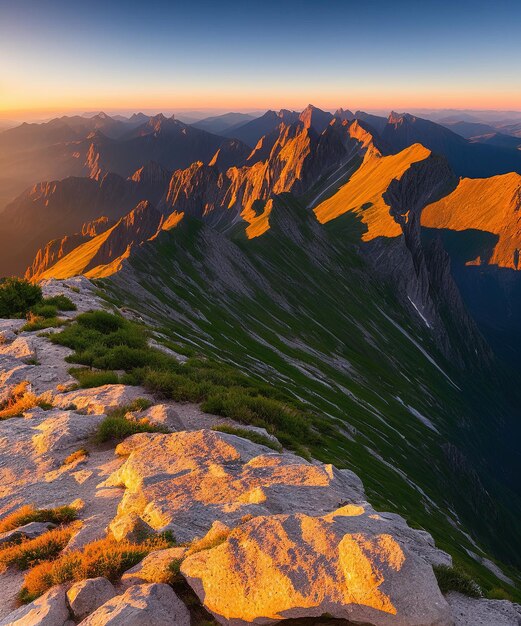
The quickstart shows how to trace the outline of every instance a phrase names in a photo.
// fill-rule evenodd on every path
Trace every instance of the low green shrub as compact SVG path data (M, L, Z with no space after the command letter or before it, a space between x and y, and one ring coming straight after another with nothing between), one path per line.
M31 315L28 320L26 324L21 328L22 331L31 332L42 330L49 328L60 327L64 322L60 318L54 317L47 318Z
M125 327L128 323L124 318L102 310L95 311L91 311L77 315L76 322L81 326L105 334L114 332L121 328Z
M302 412L282 402L261 396L252 396L240 389L230 388L223 392L211 393L201 406L203 411L227 417L239 422L264 427L270 432L281 430L297 438L308 439L311 433L309 421Z
M500 587L496 587L491 589L486 592L486 596L488 599L501 600L507 600L511 602L513 601L513 596L504 589Z
M56 307L60 311L73 311L77 310L77 308L70 298L62 294L50 297L44 299L43 302L46 305L51 305Z
M108 441L120 441L131 435L144 432L155 433L165 433L169 432L167 428L159 425L152 424L148 419L144 418L139 419L127 418L129 412L145 410L151 404L147 399L138 398L131 404L111 410L100 424L97 429L95 437L97 442L102 443Z
M47 319L56 317L58 312L58 308L52 304L48 304L44 301L36 305L31 308L31 312L35 315Z
M42 291L40 287L20 278L12 277L0 279L0 318L24 318L31 308L42 301Z
M110 371L102 371L92 370L85 368L70 368L69 372L78 382L79 386L82 388L93 388L109 384L117 384L119 380L117 373Z
M433 569L441 592L445 594L451 591L455 591L467 596L477 598L483 596L482 591L478 584L465 572L458 568L443 565L433 566Z

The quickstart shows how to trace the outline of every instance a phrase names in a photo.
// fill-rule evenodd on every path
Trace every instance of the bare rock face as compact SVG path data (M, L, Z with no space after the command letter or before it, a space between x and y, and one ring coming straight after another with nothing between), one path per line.
M117 447L116 453L130 457L107 481L107 485L127 487L118 510L118 516L123 516L134 511L155 529L171 529L178 541L186 541L205 534L216 519L232 525L246 515L260 515L297 511L318 515L334 510L345 500L360 502L365 500L361 482L353 473L346 470L340 471L330 465L314 465L293 454L275 454L269 449L236 436L207 430L162 435L156 434L138 434L127 439Z
M111 409L129 404L138 398L143 398L152 399L150 395L141 387L118 384L106 385L91 389L80 389L62 394L56 396L54 400L55 405L61 407L66 407L72 404L78 409L84 410L91 414L102 414Z
M165 404L156 404L142 411L134 412L129 414L138 419L146 419L151 423L155 425L165 427L170 430L184 430L183 425L177 410L173 406Z
M173 626L190 626L190 618L188 610L169 585L163 584L146 584L131 587L123 594L110 600L81 622L81 626Z
M190 555L182 562L181 571L207 608L223 624L267 623L290 618L318 617L326 613L334 617L377 626L449 626L451 622L449 606L439 590L431 567L405 543L396 538L387 521L357 505L348 505L328 515L316 517L301 514L258 517L234 529L220 545Z
M16 495L26 498L35 497L36 492L43 494L55 490L58 497L60 488L50 480L59 476L50 476L49 472L58 471L65 458L80 447L93 433L102 419L102 416L87 416L68 411L53 410L49 411L40 410L28 414L28 418L14 418L0 422L0 508L8 500ZM60 498L54 496L52 500Z
M453 592L447 595L447 600L451 608L452 614L454 621L454 626L519 626L521 623L521 606L504 600L475 599Z
M147 536L153 533L153 529L142 519L136 513L129 513L129 514L117 517L109 526L109 530L117 541L127 540L133 542L140 542Z
M33 539L38 537L54 527L55 529L55 524L47 522L31 522L20 527L4 533L0 534L0 545L19 541L23 539Z
M16 610L0 621L0 626L63 626L69 621L70 617L66 602L66 595L64 587L55 587L33 602Z
M100 577L89 579L73 584L67 592L67 598L69 606L76 620L82 620L116 595L115 589L111 582L105 578Z
M155 551L146 556L140 563L125 572L121 579L121 583L124 587L128 587L139 584L155 582L168 582L171 576L168 567L173 561L182 559L186 551L185 547L175 547L166 549Z

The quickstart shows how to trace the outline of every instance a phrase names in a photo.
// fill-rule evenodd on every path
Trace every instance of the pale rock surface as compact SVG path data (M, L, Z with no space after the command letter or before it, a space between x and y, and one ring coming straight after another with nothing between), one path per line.
M0 345L0 356L9 356L16 359L31 359L36 357L34 343L31 337L21 336L15 338L10 342L6 342L2 345Z
M166 549L154 551L145 557L139 564L128 570L122 575L121 582L124 587L132 586L138 584L154 582L167 582L171 576L168 571L168 567L172 561L182 559L186 552L186 548L182 547L174 547Z
M62 408L72 405L76 406L76 409L85 411L90 414L103 414L112 409L126 405L139 398L145 398L151 401L153 400L152 396L145 391L142 387L119 384L110 384L90 389L80 389L60 394L55 396L54 401L55 405Z
M65 458L87 440L93 433L102 419L102 416L84 416L71 411L52 410L48 411L39 410L28 413L29 417L16 418L0 421L0 514L3 508L3 499L18 492L26 501L32 495L33 487L47 491L50 487L49 478L60 479L60 469ZM47 475L53 471L58 473L55 475Z
M76 620L81 620L85 618L116 595L116 590L110 581L102 577L98 577L74 583L67 592L67 599L71 612Z
M173 405L165 404L156 404L142 411L131 412L129 415L136 419L146 419L155 425L164 427L170 430L175 431L183 430L183 424L177 410Z
M169 528L180 542L184 542L205 534L216 519L232 525L246 515L260 515L297 511L319 515L335 509L346 499L359 502L365 500L362 483L351 471L339 471L331 465L312 464L293 454L278 454L265 447L236 436L207 430L167 434L139 434L128 438L116 447L117 454L129 457L119 470L107 481L108 485L126 487L126 491L118 509L118 517L135 511L156 530Z
M114 455L112 450L93 450L81 465L81 469L74 465L64 464L64 460L72 453L83 447L90 447L90 439L104 416L99 415L83 415L70 411L51 410L46 412L40 409L29 412L25 418L14 418L0 422L0 517L25 504L30 504L44 509L69 504L80 497L85 503L79 518L85 523L71 541L70 547L79 547L86 542L101 538L105 535L105 529L115 514L123 490L103 487L104 480L122 463ZM0 604L3 597L3 588L0 579Z
M3 544L21 540L22 539L34 539L38 537L56 526L55 524L46 522L31 522L29 523L7 532L0 534L0 546Z
M123 594L108 601L79 624L85 626L190 626L190 617L187 608L174 592L171 587L165 584L145 584L131 587Z
M12 612L4 618L0 620L0 626L63 626L69 621L70 617L66 602L66 593L64 587L54 587L35 601Z
M113 536L117 541L127 540L131 542L140 542L146 537L151 535L154 531L144 520L135 513L131 513L117 517L113 520L109 526L108 529Z
M0 400L7 398L10 388L23 381L29 382L31 391L38 395L47 392L55 392L58 385L67 385L77 382L68 372L70 365L64 360L72 351L65 347L53 344L44 337L38 337L37 334L23 332L11 342L0 345ZM36 360L37 364L29 363L32 359Z
M387 521L358 505L347 505L328 515L316 517L300 514L257 517L236 528L218 546L187 556L180 570L206 607L223 624L248 624L254 621L261 623L291 618L318 617L326 613L336 618L380 626L448 626L452 624L448 605L438 588L432 567L404 542L398 539Z
M64 280L49 279L42 281L41 286L44 297L50 297L62 294L70 298L77 307L77 311L65 312L60 313L65 317L74 317L79 313L97 309L106 308L106 305L95 293L96 288L89 280L82 276L78 276Z
M8 568L3 570L0 569L0 624L5 617L18 608L17 596L20 590L23 585L24 575L23 573L13 568Z
M521 626L521 606L517 605L505 600L494 600L470 598L458 593L452 592L447 595L447 600L451 608L452 614L454 621L454 626Z
M27 321L23 319L0 319L0 334L4 340L0 340L0 343L9 342L16 338L16 333Z

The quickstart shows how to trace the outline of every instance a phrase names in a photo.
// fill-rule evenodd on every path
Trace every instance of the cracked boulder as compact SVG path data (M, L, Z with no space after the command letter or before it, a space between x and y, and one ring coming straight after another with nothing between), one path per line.
M206 608L223 624L245 625L253 622L263 624L291 618L313 618L327 614L332 617L375 626L448 626L452 624L449 607L438 587L432 568L410 545L396 537L389 521L356 505L349 505L319 518L301 514L258 517L234 529L216 545L187 556L181 567L181 571Z

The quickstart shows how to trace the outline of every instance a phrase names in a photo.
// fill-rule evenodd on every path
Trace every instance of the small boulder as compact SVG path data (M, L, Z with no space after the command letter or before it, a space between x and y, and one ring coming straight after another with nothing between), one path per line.
M285 619L317 618L326 613L337 619L377 626L448 626L452 624L449 608L439 589L431 566L422 558L395 539L389 522L357 505L348 505L320 518L297 514L256 517L234 529L225 540L212 547L187 555L181 566L181 572L207 609L222 623L238 626L254 623L268 623Z
M121 578L121 584L125 587L146 583L166 583L170 581L172 575L168 568L170 564L174 561L182 559L187 549L180 546L166 549L154 551L149 554L138 564L125 572Z
M157 404L139 412L131 413L138 419L146 419L151 423L157 426L162 426L173 431L183 430L183 425L177 411L172 405L162 404Z
M36 357L34 346L32 340L28 337L24 337L20 336L15 338L11 343L5 343L3 346L0 340L0 355L6 355L18 359L32 359Z
M190 616L187 608L174 592L171 587L165 584L146 584L130 587L124 594L111 599L79 624L83 626L190 626Z
M454 621L454 626L519 626L521 623L521 606L517 605L505 600L497 600L479 599L471 598L455 592L451 592L446 597L450 607Z
M138 542L142 541L149 536L155 534L155 531L135 513L129 513L114 519L109 526L108 529L116 540L117 541L127 540L133 542Z
M116 595L115 589L111 582L103 577L98 577L81 581L72 585L67 594L67 599L71 610L76 620L81 620L85 618Z
M17 541L24 539L34 539L38 537L56 526L55 524L48 522L30 522L30 523L7 532L0 534L0 545Z
M30 604L21 607L0 620L0 626L64 626L70 619L69 611L67 606L65 589L62 586L53 588Z

